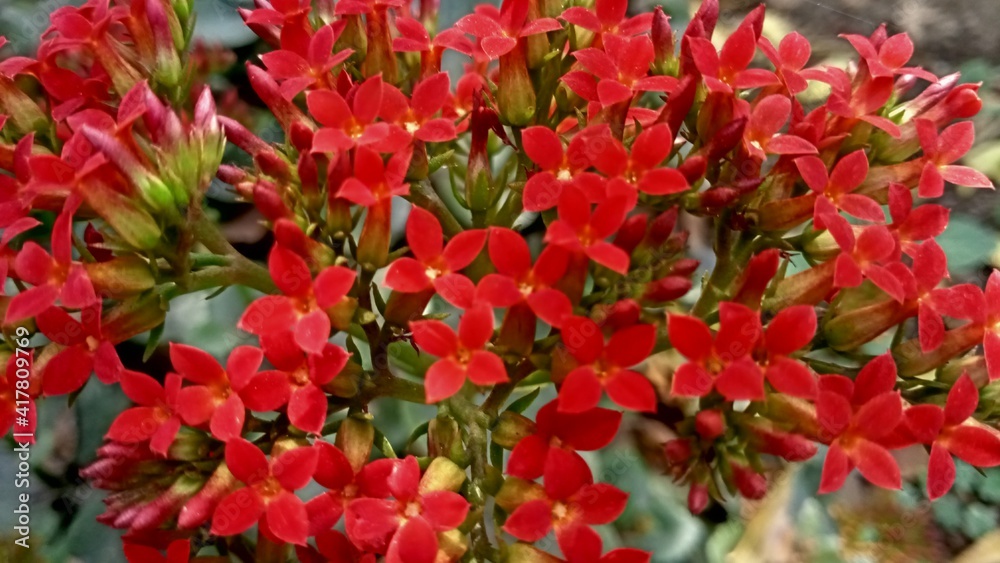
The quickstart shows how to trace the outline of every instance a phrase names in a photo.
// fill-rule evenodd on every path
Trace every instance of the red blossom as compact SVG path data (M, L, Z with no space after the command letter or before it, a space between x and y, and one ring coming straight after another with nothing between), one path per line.
M72 218L78 204L68 202L67 206L59 215L54 223L51 238L52 254L47 253L40 245L32 241L27 242L19 252L14 264L18 277L34 286L14 296L6 309L5 324L14 323L37 315L57 302L66 307L77 309L94 305L98 300L88 276L82 264L72 261Z
M582 252L595 262L619 273L625 273L629 265L629 256L622 250L606 240L619 228L624 221L629 205L625 196L617 196L601 203L592 211L586 197L576 188L567 186L563 190L559 200L559 219L551 224L546 232L545 238L546 242L573 252Z
M686 315L672 314L668 315L668 331L671 343L688 361L677 369L673 376L671 393L680 396L703 397L714 389L728 400L758 400L764 398L764 376L760 368L750 355L762 334L762 330L758 313L742 305L726 302L720 304L720 327L715 337L702 319Z
M649 76L649 68L654 60L654 48L651 39L645 35L630 37L607 35L604 39L603 49L592 48L582 49L572 54L587 72L579 71L572 71L563 76L563 81L579 96L591 102L597 102L604 107L632 100L633 96L646 91L663 92L673 91L677 84L677 79L669 76Z
M331 324L326 310L342 301L353 286L356 275L354 271L341 266L332 266L321 271L314 281L306 262L300 256L279 245L275 245L270 253L269 268L272 278L284 295L278 296L265 296L253 302L242 315L238 325L240 329L253 334L262 335L279 330L291 329L295 336L295 341L305 352L320 353L329 339Z
M117 382L124 369L112 342L108 341L101 330L101 308L99 303L81 311L80 320L76 320L62 309L53 306L41 312L36 318L39 330L63 348L48 360L43 371L43 394L48 395L60 395L75 392L86 383L93 371L103 383Z
M917 131L926 162L921 173L918 192L921 197L940 197L943 193L945 181L961 186L981 188L994 188L992 181L982 173L970 167L953 164L971 149L974 139L974 124L969 121L958 122L938 133L935 123L925 119L916 119Z
M306 99L310 114L324 126L315 133L312 145L313 152L340 152L356 147L368 147L381 152L394 152L406 145L408 136L405 131L395 124L375 121L383 108L383 81L379 75L368 79L353 90L353 97L350 105L337 91L322 89L309 92Z
M566 376L561 385L558 402L560 413L581 413L595 408L605 390L613 402L627 409L646 412L654 412L657 398L652 384L643 375L628 369L644 361L652 352L655 344L656 330L653 325L637 324L615 331L606 344L600 328L594 321L585 317L569 317L561 328L562 342L576 361L576 366Z
M904 411L905 426L917 441L931 446L927 480L927 491L930 499L934 500L946 494L954 482L956 470L952 455L976 467L992 467L1000 465L1000 437L994 432L969 420L979 405L979 392L968 374L963 374L954 384L948 394L945 407L928 404L914 405Z
M291 100L304 89L317 84L329 87L329 74L332 69L347 60L354 52L350 49L344 49L337 52L332 52L334 44L343 28L342 22L338 22L339 25L325 25L315 32L309 40L308 49L302 53L287 49L274 50L260 56L271 77L280 82L280 91L286 99Z
M576 459L575 465L585 466L586 462L575 452L598 450L608 445L613 439L620 425L622 417L620 412L602 408L595 408L577 413L561 412L558 408L559 401L553 401L540 408L536 417L534 433L521 439L512 450L508 461L507 472L511 475L524 479L533 480L543 475L552 448L563 449Z
M450 289L450 279L472 262L480 252L487 239L487 231L478 229L464 231L448 241L447 246L443 242L443 232L439 221L433 214L419 207L413 207L407 220L406 233L409 246L415 258L403 257L392 262L386 274L386 285L394 290L406 293L414 293L433 288L440 294L447 295Z
M360 498L352 501L347 508L346 519L346 532L355 545L363 549L386 555L387 563L404 563L436 560L439 543L437 534L457 528L464 521L469 510L469 503L460 494L438 488L433 478L436 472L433 464L421 479L419 464L414 456L409 456L404 459L395 461L395 466L387 481L393 499Z
M467 379L480 386L487 386L507 381L508 377L502 360L493 353L484 349L494 333L493 312L487 305L481 304L469 309L461 316L457 333L443 321L431 320L415 321L410 323L415 343L419 349L439 358L427 371L425 378L426 399L428 403L436 403L456 394Z
M830 445L825 459L819 492L823 494L839 490L852 469L857 467L861 474L873 484L886 488L897 489L901 487L900 472L895 460L881 441L889 436L903 420L902 402L899 393L894 390L896 379L896 367L891 355L883 355L872 360L863 368L854 381L844 376L836 375L821 375L816 406L817 417L823 433L823 441Z
M242 438L235 438L227 443L225 451L226 464L235 477L245 485L224 497L215 509L212 519L211 534L226 536L240 534L257 522L262 533L276 541L304 545L308 536L308 517L304 502L295 495L295 491L309 483L317 466L317 450L312 447L301 447L290 449L268 460L263 452L254 444Z
M547 460L544 473L544 497L531 499L519 505L510 515L502 529L520 540L531 542L539 541L554 529L561 549L565 552L573 550L571 541L576 538L578 528L610 523L624 511L628 495L610 484L594 483L590 470L577 464L572 454L562 450L552 449Z
M182 378L179 374L173 373L167 375L162 385L150 376L126 369L121 375L120 381L124 394L139 406L128 409L119 414L111 425L106 437L117 442L130 443L137 443L149 441L150 450L165 457L181 425L181 418L177 410L179 406L178 398L182 383Z
M492 61L510 52L516 47L518 39L563 28L556 19L548 18L539 18L528 22L529 0L504 0L499 11L491 5L481 5L477 7L476 13L465 16L455 23L455 28L478 38L483 51Z

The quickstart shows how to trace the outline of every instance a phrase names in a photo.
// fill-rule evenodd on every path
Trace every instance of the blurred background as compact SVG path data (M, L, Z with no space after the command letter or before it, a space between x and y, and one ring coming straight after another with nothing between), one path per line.
M955 488L945 497L931 505L924 494L925 453L918 449L904 451L899 457L907 479L902 492L883 491L864 484L856 473L840 493L816 496L823 451L811 462L773 473L770 494L758 503L735 500L714 506L699 518L691 517L685 506L686 491L669 483L653 460L642 457L632 438L655 445L668 439L660 426L635 418L626 425L614 446L590 458L596 478L616 484L633 495L627 512L614 526L602 530L606 546L630 545L653 551L655 562L864 562L957 561L965 563L1000 562L1000 469L981 472L960 463ZM965 82L982 82L983 111L977 119L977 144L965 162L1000 179L1000 85L996 71L1000 61L1000 34L994 17L997 0L768 0L764 34L775 38L795 29L810 39L814 47L812 63L844 64L853 54L841 33L869 34L884 21L892 33L907 31L917 45L914 62L940 75L961 70ZM90 383L73 402L47 401L40 406L39 442L32 450L32 550L11 549L14 460L7 441L0 453L0 561L90 561L106 563L122 561L119 533L93 520L103 509L101 492L92 489L78 477L79 468L91 462L111 419L129 404L117 388ZM989 271L1000 262L1000 201L993 192L949 189L942 202L953 210L950 225L939 241L948 254L953 280L983 284ZM235 288L206 301L206 295L189 295L174 302L161 340L194 343L221 357L246 338L233 329L239 315L254 294ZM215 85L219 91L235 88L250 105L233 104L232 111L256 111L240 61L253 57L261 49L235 12L241 0L198 0L198 36L232 50ZM12 41L2 54L32 54L37 36L48 26L48 16L66 0L0 0L0 34ZM212 202L231 240L248 256L263 259L270 241L246 206L232 202L220 186ZM399 403L376 413L381 427L398 451L404 447L411 429L434 414L431 408ZM165 345L158 346L147 364L141 364L145 342L128 342L119 350L126 365L160 377L170 368ZM662 5L678 31L682 30L698 2L633 0L631 9L636 12ZM758 2L724 0L720 31L724 35ZM448 25L473 8L473 0L442 0L442 25ZM275 135L276 125L254 113L261 136ZM400 357L398 369L419 369Z

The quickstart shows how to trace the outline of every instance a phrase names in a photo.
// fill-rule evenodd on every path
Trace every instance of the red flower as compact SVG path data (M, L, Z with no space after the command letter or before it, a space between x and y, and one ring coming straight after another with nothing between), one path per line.
M340 94L332 90L315 90L308 93L306 99L309 111L324 127L318 130L313 137L312 150L316 152L341 152L356 147L369 147L380 152L395 152L407 144L408 136L398 125L375 121L383 107L383 82L381 76L377 75L358 85L350 105Z
M622 414L613 410L601 408L595 408L579 413L561 413L558 408L558 401L552 401L539 409L535 423L535 433L521 439L511 452L508 460L507 471L510 475L524 479L533 480L542 476L552 449L562 449L576 458L576 465L586 467L586 462L575 452L598 450L606 446L612 441L620 426Z
M339 521L350 502L357 498L367 497L381 499L391 495L387 482L397 463L394 459L380 459L365 465L357 472L344 453L334 445L318 440L315 445L318 451L318 462L314 479L327 490L309 501L306 506L310 523L310 535L315 535L330 529Z
M428 403L435 403L448 398L457 393L468 377L475 385L486 386L507 381L508 377L502 360L493 353L483 349L493 336L494 322L492 309L483 303L466 310L459 322L459 329L457 333L443 322L435 320L414 321L410 323L416 345L420 349L440 358L428 370L425 377L426 399Z
M724 302L719 305L720 329L714 337L705 322L699 318L685 315L671 314L668 318L668 330L670 341L674 348L689 360L674 372L671 393L678 396L703 397L714 389L728 400L759 400L764 398L763 375L760 368L750 355L762 334L759 316L757 312L736 303Z
M355 283L356 272L341 266L332 266L325 269L313 280L308 265L300 256L279 245L274 245L269 258L269 269L273 280L284 295L280 296L265 296L253 302L242 315L238 325L240 329L255 335L261 335L280 330L293 330L296 342L306 352L321 353L330 335L331 325L326 310L342 301Z
M552 18L539 18L527 23L529 0L504 0L498 13L493 6L485 5L477 6L476 13L467 15L455 22L455 28L480 39L481 47L487 56L492 60L498 58L514 49L519 38L554 31L562 28L558 21Z
M434 118L440 112L450 97L450 81L447 73L441 72L424 79L415 86L409 99L395 86L385 85L383 93L384 97L380 114L383 120L394 123L418 140L426 142L443 142L455 139L458 133L453 121L446 118Z
M438 293L448 294L450 286L449 279L472 262L481 251L487 237L487 231L480 229L474 229L461 232L444 245L442 229L438 220L433 214L415 205L411 210L407 221L406 232L408 244L415 258L404 257L394 260L390 265L385 278L386 286L400 292L411 293L423 291L434 287Z
M179 539L171 542L167 548L165 557L161 554L160 550L156 548L127 541L123 541L123 552L128 563L188 563L190 559L191 541L186 539Z
M945 301L943 311L952 313L947 301L951 300L955 292L952 288L938 289L938 285L948 275L946 257L944 251L932 238L921 244L914 247L912 268L899 267L894 269L898 278L905 281L906 298L916 302L918 322L918 335L922 352L928 353L938 348L942 342L946 328L936 305Z
M544 538L550 530L555 529L557 540L564 553L572 551L571 540L576 538L575 529L582 527L607 524L615 520L625 509L628 495L610 484L602 483L595 484L589 469L585 465L580 467L569 452L553 448L547 460L544 475L544 486L542 498L533 497L513 510L502 529L522 541L534 542Z
M176 372L196 385L185 387L179 391L177 409L186 424L198 426L208 422L211 433L216 439L226 442L241 435L246 408L240 394L257 371L263 360L263 354L260 349L249 346L238 346L231 352L225 369L208 353L188 345L171 343L170 348L171 361Z
M329 74L332 69L347 60L354 51L350 49L344 49L334 53L333 46L344 26L342 22L338 22L339 25L325 25L315 32L309 40L307 50L301 53L288 48L271 51L261 55L261 59L271 76L277 81L281 81L280 90L285 99L291 100L304 89L317 84L323 87L331 87Z
M459 30L453 28L442 30L434 36L433 41L428 31L423 24L414 19L403 16L397 16L395 23L399 36L393 39L393 50L397 52L423 52L437 50L449 49L471 57L474 47L471 41Z
M410 151L402 151L391 157L387 168L379 154L368 148L360 147L355 153L354 175L344 180L337 193L337 197L349 200L353 203L367 207L372 207L390 201L393 196L404 196L409 194L409 185L403 181L410 161Z
M215 509L212 520L211 534L229 536L240 534L256 523L267 537L283 542L305 545L308 535L308 517L304 503L293 493L310 482L317 465L317 450L312 447L299 447L271 457L270 462L257 446L242 438L235 438L226 444L225 454L226 464L235 477L247 486L236 490L224 497Z
M948 492L954 482L956 471L952 454L975 467L992 467L1000 465L1000 437L994 432L982 426L966 423L973 415L979 403L979 392L968 374L963 374L954 384L950 391L944 408L931 404L914 405L903 412L907 429L918 442L931 445L927 479L927 491L930 499L935 500Z
M873 225L862 228L860 233L856 237L854 230L845 218L831 210L820 214L826 227L833 236L842 251L836 258L834 274L834 286L838 288L858 287L866 277L897 301L902 302L905 296L903 287L896 275L880 263L891 259L895 251L894 239L888 229L883 225ZM818 200L819 204L825 200Z
M14 264L17 277L35 286L18 294L11 299L5 314L5 324L11 324L37 315L57 302L68 308L79 309L93 305L99 301L83 265L72 261L72 221L78 204L68 200L66 206L57 218L53 226L51 238L52 255L33 241L26 242L18 254Z
M545 242L567 249L572 252L583 252L592 260L616 272L624 274L628 269L630 260L627 253L605 240L615 232L624 221L628 208L628 203L623 196L615 197L601 203L592 211L587 200L576 187L566 186L560 197L558 209L559 219L550 224L545 236Z
M585 100L598 103L604 107L631 100L638 93L649 91L660 92L669 92L675 88L678 81L674 77L661 75L649 76L649 68L655 58L653 42L647 35L627 37L606 34L603 38L603 49L589 48L576 51L572 54L579 62L595 79L583 71L572 71L565 74L562 78L566 85Z
M790 95L794 95L800 93L808 88L807 79L812 78L809 70L803 70L811 55L811 46L806 38L797 32L793 32L782 38L777 48L765 37L761 36L758 40L758 45L776 69L776 75Z
M488 249L490 258L498 273L485 276L479 284L479 293L495 307L512 307L525 303L536 316L552 326L559 327L572 311L572 305L568 297L560 291L552 288L562 277L566 270L568 257L563 249L553 246L545 247L532 267L530 249L523 237L510 229L494 227L490 230Z
M48 395L58 395L71 393L79 389L86 383L93 371L103 383L117 382L124 369L112 342L106 339L101 330L101 307L98 303L81 311L81 322L75 319L58 307L50 307L39 314L36 319L40 331L62 347L45 365L43 372L43 394Z
M934 123L925 119L916 119L916 128L926 161L920 177L918 192L920 197L940 197L943 193L945 180L961 187L994 188L991 180L982 173L970 167L953 164L970 150L974 141L974 124L970 121L962 121L949 126L939 133Z
M823 433L823 441L830 444L824 464L819 492L825 494L839 489L852 469L856 466L863 476L872 483L885 488L898 489L902 486L899 469L891 453L879 442L891 434L903 420L902 404L899 393L894 390L896 379L896 367L891 355L887 354L875 358L862 369L854 381L844 376L836 375L822 375L819 384L820 389L816 404L817 417Z
M744 133L744 147L751 156L761 160L770 154L785 155L814 154L818 152L815 146L804 138L788 134L779 134L791 115L792 103L786 96L775 94L758 100L751 111L748 103L743 100L738 100L739 106L749 112L749 121Z
M121 375L120 381L122 390L128 398L139 405L128 409L119 414L109 428L106 438L123 443L137 443L149 441L149 450L165 457L181 425L180 415L177 413L179 392L182 384L182 377L175 373L168 374L163 385L147 375L126 369Z
M808 305L800 305L783 309L772 319L763 335L761 347L766 354L764 373L766 379L778 392L798 397L813 398L817 391L817 382L812 372L803 363L788 357L796 351L805 348L812 340L816 332L817 322L815 309Z
M652 413L656 406L656 393L651 383L643 375L628 369L646 360L653 350L656 337L655 325L637 324L617 330L606 343L599 326L589 318L574 316L565 321L561 329L562 341L578 364L561 383L558 402L560 412L578 413L590 410L596 407L602 395L602 387L613 402L627 409Z
M639 14L631 18L627 18L628 0L596 0L593 10L582 7L570 7L563 12L560 18L572 24L598 34L629 36L641 34L649 31L652 23L653 16L652 12Z
M889 187L889 209L892 222L889 227L897 241L900 251L911 254L914 243L933 238L941 234L947 226L950 212L948 208L935 204L923 204L913 209L913 196L911 190L898 183L891 183Z
M360 498L350 502L346 514L346 530L349 538L361 549L386 555L386 563L397 563L436 560L439 544L437 534L455 529L464 522L469 509L469 503L458 493L441 489L434 479L438 471L433 462L421 479L419 464L414 456L396 461L388 483L393 499ZM450 463L444 458L436 458L437 463Z
M590 195L594 191L604 192L603 182L595 173L585 171L591 166L588 144L592 134L607 128L599 125L587 128L573 136L567 149L563 148L562 142L556 132L544 126L535 126L524 129L522 133L522 147L525 153L541 170L531 175L524 186L524 208L529 211L543 211L555 206L564 186L575 185Z
M867 65L869 73L874 77L892 77L899 74L912 75L933 82L938 82L937 76L919 67L908 67L904 66L911 58L915 47L906 33L901 33L887 38L885 28L883 24L873 34L871 38L852 34L842 35L855 49L864 60Z
M798 158L794 162L804 181L817 196L826 199L836 207L857 218L875 222L884 222L885 217L880 205L868 196L851 193L863 183L868 174L869 164L864 149L855 151L840 159L834 167L832 172L828 174L826 166L821 159L815 156L805 156ZM817 204L814 217L819 228L823 228L821 215L824 209Z
M610 136L608 128L604 129L606 136L603 140L606 149L593 156L594 165L597 169L611 179L608 188L608 197L621 193L629 193L629 191L616 186L616 179L622 179L632 188L651 195L669 195L687 191L690 187L685 177L679 170L661 166L672 150L673 135L667 125L660 123L645 129L636 137L628 154L618 140Z
M736 89L747 89L772 85L779 82L777 77L773 72L762 69L747 69L755 55L759 33L754 28L754 21L759 18L756 10L745 18L738 28L727 38L721 50L717 52L715 48L706 37L693 37L690 42L691 54L698 71L702 74L705 83L711 91L729 93Z
M322 387L331 381L342 371L350 355L341 347L327 342L319 354L307 354L300 349L290 331L280 331L261 335L261 344L265 356L276 369L264 371L252 376L240 391L246 407L255 411L273 411L286 404L289 420L296 428L313 433L319 433L326 421L327 409L327 396Z

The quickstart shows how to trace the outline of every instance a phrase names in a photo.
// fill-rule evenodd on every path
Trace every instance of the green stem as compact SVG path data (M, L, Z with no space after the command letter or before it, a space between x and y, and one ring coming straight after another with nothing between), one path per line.
M753 249L753 244L754 235L745 231L738 233L726 227L727 218L723 216L717 219L715 253L717 261L711 275L691 313L693 316L704 317L714 310L720 301L730 296L731 285L746 264Z
M481 514L479 521L471 532L473 550L480 560L496 561L496 550L489 541L485 513L487 477L489 464L487 431L490 422L487 414L480 409L473 400L476 389L470 384L466 384L466 388L447 402L448 409L465 430L467 450L471 458L471 480L468 500L477 507Z
M465 230L458 220L452 213L444 202L440 197L432 188L428 182L416 182L410 185L410 192L407 198L411 203L427 210L434 214L439 221L445 234L450 237L456 235Z
M274 294L279 293L267 269L250 260L237 251L229 242L214 222L205 215L201 209L191 212L190 228L194 237L213 253L230 258L233 278L230 282L218 285L227 285L240 284L268 294Z

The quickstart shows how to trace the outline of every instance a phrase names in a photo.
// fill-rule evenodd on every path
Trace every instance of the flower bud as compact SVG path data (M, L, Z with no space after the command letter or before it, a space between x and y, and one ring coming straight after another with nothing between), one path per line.
M355 414L347 417L341 423L336 435L335 445L345 454L356 474L368 463L374 441L374 427L371 421L371 416Z
M240 484L224 462L218 466L202 488L180 509L177 520L177 528L182 529L191 529L199 526L208 520L223 497Z
M88 263L84 264L87 274L97 293L113 299L121 299L137 294L154 287L155 281L148 263L137 256L122 256L107 261Z
M445 457L463 465L467 462L467 456L461 438L460 430L458 424L452 417L439 416L429 421L427 433L428 455L432 457Z
M679 70L679 63L675 53L675 36L669 22L670 18L663 11L662 7L658 6L654 10L651 31L651 37L654 47L655 58L654 67L658 74L676 76Z
M662 303L676 300L686 295L692 286L692 282L688 277L676 276L667 276L667 277L656 280L647 284L643 295L644 300L655 303Z
M380 4L375 4L373 11L368 13L366 17L367 45L367 55L364 61L363 68L366 78L381 74L387 83L395 84L397 80L397 63L395 53L392 48L392 40L389 22L388 7Z
M735 285L736 290L733 295L732 301L742 304L753 309L759 309L764 294L770 282L776 274L779 266L781 252L776 249L767 249L753 256L748 262Z
M730 463L734 485L743 497L752 500L757 500L763 498L767 491L767 482L764 476L758 473L750 467L737 463Z
M528 71L524 50L526 42L522 39L512 51L500 57L497 99L501 118L505 124L513 126L525 126L532 122L536 109L536 95Z
M716 409L703 410L698 412L695 418L695 426L696 430L702 439L709 442L713 441L724 434L726 429L726 422L722 413Z
M702 483L691 483L687 500L689 511L694 515L699 515L708 507L710 499L707 485Z
M433 459L421 478L419 487L421 495L433 491L457 491L466 480L466 474L464 470L449 459L444 457L438 457Z
M664 452L666 460L673 465L686 465L692 458L693 452L691 440L686 438L679 438L668 441L664 447Z
M514 448L523 438L532 435L536 432L535 423L528 418L518 413L511 411L504 411L499 416L491 434L493 441L502 447L509 450Z

